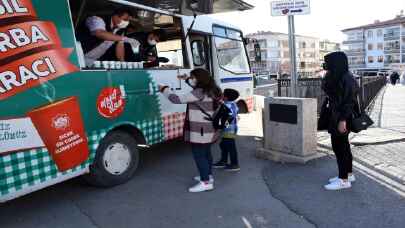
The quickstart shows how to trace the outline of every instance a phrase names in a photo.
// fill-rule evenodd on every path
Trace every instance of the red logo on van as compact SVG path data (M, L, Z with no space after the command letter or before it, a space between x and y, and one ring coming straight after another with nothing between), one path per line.
M121 115L124 110L125 106L125 101L119 88L110 87L102 90L98 98L97 103L97 107L98 111L103 117L111 119L116 118Z

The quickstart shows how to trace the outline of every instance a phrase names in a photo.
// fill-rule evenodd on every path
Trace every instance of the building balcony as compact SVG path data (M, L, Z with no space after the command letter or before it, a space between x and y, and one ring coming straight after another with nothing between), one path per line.
M365 68L366 66L367 65L363 62L358 62L360 63L350 63L349 66L351 69Z
M384 39L385 41L392 40L399 40L401 36L400 33L395 33L397 34L384 34Z
M400 62L399 58L398 60L389 61L385 61L384 64L384 66L388 67L392 64L396 64L400 63Z
M400 53L401 51L402 50L398 47L399 48L384 48L384 53L387 54Z
M343 41L343 43L344 45L349 44L358 43L362 43L366 40L362 39L359 39L355 40L349 40Z
M349 56L353 56L364 55L366 51L365 49L349 49L351 50L346 50L345 53Z

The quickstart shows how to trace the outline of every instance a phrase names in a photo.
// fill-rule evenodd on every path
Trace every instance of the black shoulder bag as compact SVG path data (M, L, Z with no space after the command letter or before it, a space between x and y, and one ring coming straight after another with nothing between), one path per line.
M326 97L323 102L321 107L320 114L318 120L318 131L328 130L330 123L331 113L332 115L329 99L330 98Z
M358 133L364 130L366 130L371 126L374 124L374 123L371 118L367 115L365 111L361 106L362 106L359 99L359 97L357 94L358 113L353 113L353 117L351 125L351 131L355 133Z

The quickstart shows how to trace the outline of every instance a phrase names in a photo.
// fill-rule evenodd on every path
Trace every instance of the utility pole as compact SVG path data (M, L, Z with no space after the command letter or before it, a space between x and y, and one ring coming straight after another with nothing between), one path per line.
M276 1L271 1L271 12L272 16L287 16L288 18L289 41L290 59L290 69L291 81L290 86L291 90L290 97L296 97L299 95L298 86L297 60L296 45L295 26L294 19L294 15L306 15L310 14L310 0L280 0Z
M298 84L297 65L296 52L296 48L295 29L294 16L289 14L288 19L289 40L290 64L291 86L291 91L290 95L291 97L295 97L299 94L297 92Z

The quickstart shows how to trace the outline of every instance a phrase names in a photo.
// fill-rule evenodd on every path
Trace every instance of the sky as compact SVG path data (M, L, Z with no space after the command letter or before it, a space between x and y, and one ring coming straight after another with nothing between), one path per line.
M345 38L341 30L348 28L359 26L372 23L376 20L382 21L392 19L399 14L401 10L405 10L405 0L311 0L311 15L305 15L295 16L295 21L296 33L302 35L312 36L337 42L342 42ZM255 6L255 9L249 11L218 14L214 15L214 17L238 26L242 29L245 34L259 31L288 32L288 22L287 17L271 17L270 2L273 0L244 0Z

